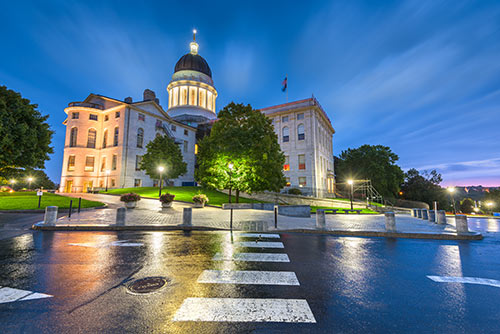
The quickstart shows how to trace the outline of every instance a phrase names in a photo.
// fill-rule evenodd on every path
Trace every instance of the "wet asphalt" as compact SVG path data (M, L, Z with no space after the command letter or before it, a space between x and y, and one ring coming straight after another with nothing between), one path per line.
M500 239L493 234L481 241L452 241L343 237L282 233L279 241L284 243L285 249L240 248L240 252L287 253L290 263L212 261L215 253L231 250L235 242L255 240L226 232L34 232L0 241L0 286L41 292L55 297L0 304L0 333L500 333L500 287L455 283L436 283L426 275L479 277L500 280ZM287 323L173 322L174 315L186 297L269 298L306 299L317 322L311 324ZM301 286L213 284L196 283L199 276L204 269L293 271ZM167 279L167 285L154 293L143 295L131 294L126 287L132 280L161 275ZM115 241L144 244L136 247L108 246Z

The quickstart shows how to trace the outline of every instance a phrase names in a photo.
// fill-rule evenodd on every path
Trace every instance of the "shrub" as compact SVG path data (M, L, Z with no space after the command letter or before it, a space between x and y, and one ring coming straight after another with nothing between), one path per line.
M296 188L292 188L288 190L288 194L297 195L302 195L302 193L300 189Z
M129 194L125 194L121 195L120 200L120 201L125 202L131 202L140 201L141 198L140 195L139 195L135 193L127 193Z
M198 203L208 203L209 201L208 197L204 194L198 194L192 197L193 202Z
M169 203L173 201L175 197L175 195L168 193L164 193L166 194L162 194L159 199L161 203Z

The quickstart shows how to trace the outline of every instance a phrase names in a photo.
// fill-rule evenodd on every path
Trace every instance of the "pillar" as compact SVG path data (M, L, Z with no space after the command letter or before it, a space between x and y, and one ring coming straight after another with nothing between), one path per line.
M385 227L387 232L396 232L395 217L395 216L394 212L386 212L385 215Z
M318 209L316 212L316 228L319 229L325 229L326 225L325 209Z
M183 225L188 226L192 226L192 208L184 208L183 211Z
M429 210L429 221L432 222L436 222L436 211L434 210Z
M428 210L426 209L422 209L422 219L426 220L430 219L429 218Z
M116 225L125 225L126 223L126 213L127 209L125 207L121 207L117 209L116 218Z
M446 212L443 210L438 210L436 213L436 222L439 224L446 224Z
M56 206L47 206L45 210L44 223L45 225L49 225L52 226L56 225L57 215L58 211L58 207Z
M466 215L458 214L456 215L455 216L456 226L457 234L460 234L469 233L467 220L467 216Z

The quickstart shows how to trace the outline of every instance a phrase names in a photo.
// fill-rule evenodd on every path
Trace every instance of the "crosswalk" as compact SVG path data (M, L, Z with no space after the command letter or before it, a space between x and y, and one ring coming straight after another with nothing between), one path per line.
M273 322L296 323L317 323L307 301L302 299L262 298L208 298L188 297L183 302L173 317L173 321L225 322ZM251 285L300 286L296 273L290 271L228 270L203 270L198 279L197 284L228 284ZM289 263L290 259L286 253L253 253L233 252L229 254L217 252L212 261L253 262L266 262ZM240 241L234 243L234 249L244 248L275 249L284 249L283 243L276 241L260 241L264 239L281 239L279 234L242 233L238 236L248 239L256 239L252 241Z
M51 295L34 292L32 291L0 286L0 303L6 303L38 299L54 297Z

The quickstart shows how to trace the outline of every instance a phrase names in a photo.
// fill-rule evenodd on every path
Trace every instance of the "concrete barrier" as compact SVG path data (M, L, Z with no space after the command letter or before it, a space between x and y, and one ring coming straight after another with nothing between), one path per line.
M446 224L446 212L443 210L438 210L436 214L436 222L439 224Z
M322 230L323 230L326 228L326 224L325 211L324 209L318 209L316 212L316 228Z
M192 226L192 208L184 208L183 211L183 225L188 226Z
M434 210L429 210L429 221L432 222L436 222L436 214Z
M468 225L467 221L467 217L466 215L456 214L455 217L456 226L457 234L460 234L469 233Z
M422 219L426 220L430 219L429 218L428 210L426 209L422 209Z
M273 211L274 209L275 204L273 203L224 203L222 204L222 208L223 210L234 209L251 209L260 210Z
M417 217L417 209L415 208L411 210L412 214L413 217Z
M52 226L56 225L57 215L58 211L58 207L56 206L47 206L45 210L44 223L44 225L48 225Z
M385 215L385 227L387 232L396 232L395 216L394 212L386 212Z
M125 207L121 207L117 209L116 218L116 225L125 225L126 223L126 213L127 209Z
M311 210L309 205L288 205L284 206L280 205L278 207L278 214L281 215L293 217L310 217L310 210Z
M417 209L417 216L418 218L422 218L422 209Z

